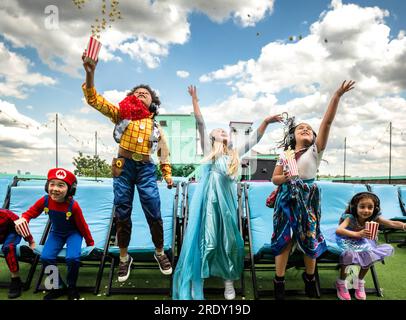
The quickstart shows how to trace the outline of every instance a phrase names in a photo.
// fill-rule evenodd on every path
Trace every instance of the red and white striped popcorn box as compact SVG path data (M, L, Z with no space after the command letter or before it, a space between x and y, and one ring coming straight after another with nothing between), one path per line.
M94 63L97 61L98 55L102 45L101 42L94 38L95 37L90 37L88 45L86 51L85 60L92 62L90 63Z
M289 148L289 149L284 152L284 156L283 161L284 166L288 168L289 173L292 177L296 177L299 176L297 164L294 151Z
M374 240L377 238L378 233L379 223L373 221L369 222L365 222L366 228L370 233L369 239Z
M19 219L14 221L14 222L16 226L17 231L25 238L29 236L30 234L30 232L27 221L23 218L21 218Z
M287 159L291 176L299 176L298 170L297 163L295 158L290 158L288 159Z

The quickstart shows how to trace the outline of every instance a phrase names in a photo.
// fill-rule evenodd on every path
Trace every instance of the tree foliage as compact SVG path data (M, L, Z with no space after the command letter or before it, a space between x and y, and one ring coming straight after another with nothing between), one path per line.
M175 177L186 177L190 175L196 168L196 165L192 164L178 165L180 164L176 165L173 165L171 166L172 170L172 176ZM162 173L158 166L157 170L158 180L162 179Z
M112 177L111 170L111 166L104 159L100 159L99 155L93 155L92 157L88 155L84 156L82 152L79 151L79 155L73 158L73 163L75 167L74 174L78 176L93 177Z

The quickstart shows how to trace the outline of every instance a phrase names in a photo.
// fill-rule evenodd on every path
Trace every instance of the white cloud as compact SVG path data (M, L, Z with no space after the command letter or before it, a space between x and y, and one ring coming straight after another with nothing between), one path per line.
M163 107L159 107L159 114L166 114L169 112Z
M246 69L246 67L248 63L243 61L239 61L236 65L228 65L224 67L224 68L204 75L199 78L199 81L203 83L205 82L209 82L215 80L222 80L230 78L235 77L242 74Z
M19 121L11 126L4 113L0 111L0 162L2 165L2 171L11 172L15 172L18 168L23 172L27 171L32 173L45 175L50 168L55 166L55 113L47 114L44 123L41 124L24 115L18 111L15 105L0 100L0 110L7 109L7 114L11 115ZM78 151L82 151L86 155L93 155L95 151L95 133L97 130L98 138L98 153L101 158L109 162L117 151L117 145L113 139L112 133L113 129L113 125L104 116L102 121L98 120L91 120L81 115L77 116L71 114L67 115L59 113L58 116L59 128L58 132L59 156L58 162L59 166L74 170L72 162L73 157L78 156Z
M189 72L182 70L180 70L176 72L177 76L181 78L188 78L190 74L189 73Z
M0 99L0 125L23 128L30 127L36 127L40 125L38 122L30 118L19 113L14 104L8 102Z
M28 88L40 85L51 85L57 83L53 78L37 73L30 72L29 69L33 63L26 58L8 50L4 43L0 42L0 96L6 96L20 98L26 98Z
M232 115L237 115L245 120L258 121L269 112L274 113L285 111L296 116L297 120L310 123L317 131L331 96L344 79L352 79L356 81L355 89L342 97L330 134L328 146L324 156L329 163L323 163L320 169L320 173L337 173L342 171L343 140L347 137L348 156L347 173L354 175L384 175L388 169L380 165L387 163L389 133L388 128L390 120L398 130L393 131L392 141L397 150L393 152L392 174L404 174L404 159L406 155L406 119L405 115L406 103L404 96L406 89L406 42L405 31L401 30L396 38L390 38L390 27L384 22L390 13L377 7L363 7L353 4L344 4L340 1L332 1L330 10L323 12L318 21L309 24L309 34L299 41L294 43L279 41L269 43L263 47L257 60L240 61L201 76L199 81L204 82L218 80L231 87L233 94L226 101L201 109L209 125L216 126L222 120L224 125ZM268 139L277 141L276 136L266 136L261 143L265 148L275 146ZM276 100L282 92L285 102L281 104ZM266 96L268 104L261 103ZM287 92L289 97L286 102Z
M121 102L126 96L128 92L128 91L108 90L101 93L100 94L108 101L113 104L118 106L119 102ZM82 101L83 106L79 108L78 112L82 114L88 114L94 111L94 110L95 109L88 105L84 97L81 99Z
M86 107L83 107L79 109L79 113L88 114L91 112L91 108L87 107L89 106L84 106Z
M210 1L200 0L182 0L178 2L188 8L206 13L213 21L220 23L225 21L231 16L234 22L244 27L256 25L254 24L263 19L267 14L271 14L273 10L274 0L215 0Z
M102 95L105 99L114 104L117 105L126 97L127 93L127 91L109 90L104 92L103 91Z
M127 54L132 58L143 62L151 69L159 67L160 62L160 58L168 55L168 47L157 42L152 40L141 37L137 40L132 42L125 42L119 46L119 50Z
M176 109L175 113L182 114L189 114L193 112L193 106L191 105L183 105Z
M272 12L274 0L229 0L225 1L221 0L206 1L200 0L185 0L159 1L139 0L137 1L120 1L119 6L123 19L112 22L112 27L102 31L100 39L103 45L99 58L104 61L121 60L118 54L123 53L151 68L156 68L169 53L170 46L176 44L184 44L190 38L190 26L188 20L189 15L195 11L205 13L214 21L220 23L230 19L243 27L252 26ZM87 44L90 33L90 26L96 18L102 19L100 12L101 6L100 1L87 1L81 10L77 9L71 1L59 1L57 5L59 16L58 25L54 24L55 28L45 28L46 23L53 16L43 10L49 5L49 1L43 0L38 0L34 2L24 1L5 1L0 8L0 28L4 37L16 47L31 47L36 49L41 60L51 68L78 77L81 66L80 57Z

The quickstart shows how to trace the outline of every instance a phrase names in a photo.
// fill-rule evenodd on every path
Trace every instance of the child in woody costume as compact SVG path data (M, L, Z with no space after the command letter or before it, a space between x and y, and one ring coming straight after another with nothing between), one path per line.
M68 286L67 291L69 300L79 299L80 297L76 287L80 264L81 246L84 237L87 246L94 246L94 241L82 213L80 206L73 198L76 191L77 180L74 174L67 170L59 168L49 170L45 187L47 194L41 198L31 207L26 212L22 214L22 218L28 222L32 219L37 217L43 212L49 215L51 222L51 228L41 254L41 261L44 266L55 265L58 254L66 243L67 284ZM48 294L44 296L44 300L49 300L58 298L66 293L66 289L52 289Z
M21 296L22 284L19 273L19 265L16 251L16 247L20 242L23 237L29 244L31 249L35 249L35 243L33 238L28 229L28 225L25 225L23 236L17 229L16 222L20 221L19 216L7 209L0 209L0 244L3 244L2 251L5 257L7 265L10 271L11 277L11 281L8 294L8 298L12 299Z
M124 100L120 102L118 107L109 102L96 92L94 85L94 75L96 64L85 60L85 52L82 58L84 67L86 71L86 83L82 86L84 95L88 104L109 118L115 123L114 138L119 144L118 157L113 159L112 165L113 177L114 199L118 245L120 249L120 258L118 274L118 281L123 282L128 279L133 259L128 254L128 247L130 242L132 225L131 216L135 185L137 188L144 213L149 226L155 248L154 256L162 273L169 276L172 272L172 266L163 249L163 226L160 209L160 200L156 177L156 168L151 156L157 149L162 175L170 189L173 185L169 155L169 151L164 133L161 128L154 119L160 102L154 91L147 85L139 85L132 90Z

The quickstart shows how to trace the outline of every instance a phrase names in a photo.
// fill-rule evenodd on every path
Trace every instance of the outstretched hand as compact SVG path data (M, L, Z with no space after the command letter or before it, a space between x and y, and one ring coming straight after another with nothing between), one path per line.
M264 120L267 124L278 122L283 122L283 119L281 114L276 114L278 115L274 115L266 117Z
M174 183L172 179L170 178L166 180L167 186L168 189L172 189L174 187Z
M188 87L188 91L193 100L199 101L198 100L196 86L189 85L191 86Z
M347 83L346 84L346 80L344 80L340 87L336 92L336 94L340 97L345 93L353 89L354 87L355 81L351 80Z
M14 221L15 225L15 229L16 233L20 235L25 238L26 236L27 238L30 234L30 233L27 220L24 218L22 217Z
M86 56L86 50L85 50L82 55L82 59L84 68L87 73L92 73L95 71L97 63L98 63L98 59L95 61Z

